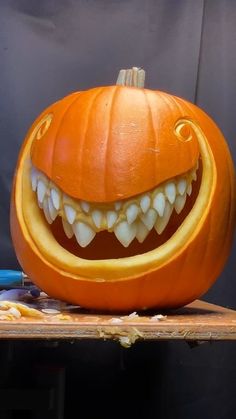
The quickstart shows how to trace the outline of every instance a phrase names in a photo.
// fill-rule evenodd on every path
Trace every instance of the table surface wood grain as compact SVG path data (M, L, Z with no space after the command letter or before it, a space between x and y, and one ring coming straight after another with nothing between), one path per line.
M128 347L137 340L172 340L203 341L236 340L236 311L202 301L196 299L196 301L180 309L170 311L166 313L156 311L139 313L121 314L107 314L88 311L78 308L67 310L63 309L56 313L52 314L43 314L41 318L32 318L23 316L17 320L0 320L0 339L48 339L62 340L71 339L102 339L106 340L110 339L119 341L124 346Z

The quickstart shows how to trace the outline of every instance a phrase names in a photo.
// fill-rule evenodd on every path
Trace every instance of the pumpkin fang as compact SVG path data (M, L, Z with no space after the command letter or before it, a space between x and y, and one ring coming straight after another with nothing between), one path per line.
M197 180L198 161L194 168L183 175L164 182L159 186L148 192L126 200L109 204L105 204L91 203L72 198L67 195L51 181L41 172L32 166L31 171L31 183L33 191L36 192L39 207L43 209L45 217L48 223L52 224L57 216L61 217L63 229L65 234L69 239L75 236L78 244L82 247L88 246L94 238L98 232L106 230L114 233L116 237L124 247L128 247L135 238L141 243L146 239L150 231L154 228L159 236L161 235L167 226L174 210L178 215L182 211L186 203L187 195L191 195L192 191L192 182Z

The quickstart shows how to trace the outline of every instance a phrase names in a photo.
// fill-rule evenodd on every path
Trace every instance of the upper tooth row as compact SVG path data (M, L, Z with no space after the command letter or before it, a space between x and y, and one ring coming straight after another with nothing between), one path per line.
M113 232L114 226L125 220L130 225L138 218L145 224L149 225L150 221L146 221L153 213L162 218L167 204L168 203L174 207L177 213L181 212L184 206L186 199L186 195L190 195L192 191L191 181L196 179L196 169L191 171L184 177L180 177L164 183L152 191L137 197L133 199L108 205L106 209L102 208L95 204L91 204L85 201L72 199L62 192L43 174L34 168L32 168L31 175L32 189L37 192L37 196L39 205L43 209L48 222L52 223L58 215L67 220L70 225L77 221L84 221L92 227L95 232L106 229Z

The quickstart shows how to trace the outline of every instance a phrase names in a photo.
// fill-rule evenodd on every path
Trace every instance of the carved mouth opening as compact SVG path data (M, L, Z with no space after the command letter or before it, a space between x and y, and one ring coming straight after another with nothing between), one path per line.
M197 198L201 183L202 173L201 159L199 158L196 166L186 173L164 182L152 190L129 199L108 204L100 204L87 202L71 198L62 191L41 172L32 167L31 172L31 180L32 188L36 195L38 203L54 237L61 246L74 255L84 259L93 260L114 259L128 257L146 253L159 247L173 236L191 210Z

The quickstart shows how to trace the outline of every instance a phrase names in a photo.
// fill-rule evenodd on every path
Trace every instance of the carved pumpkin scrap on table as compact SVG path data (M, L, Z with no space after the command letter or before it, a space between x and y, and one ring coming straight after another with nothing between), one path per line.
M225 140L212 119L196 106L182 99L169 94L144 88L144 71L136 67L131 70L121 70L116 85L96 88L71 94L48 107L34 122L27 135L19 156L15 174L11 205L11 232L17 256L23 269L38 286L52 297L93 309L112 310L132 310L151 308L174 308L190 302L202 295L214 282L224 267L231 247L235 217L235 181L232 160Z

